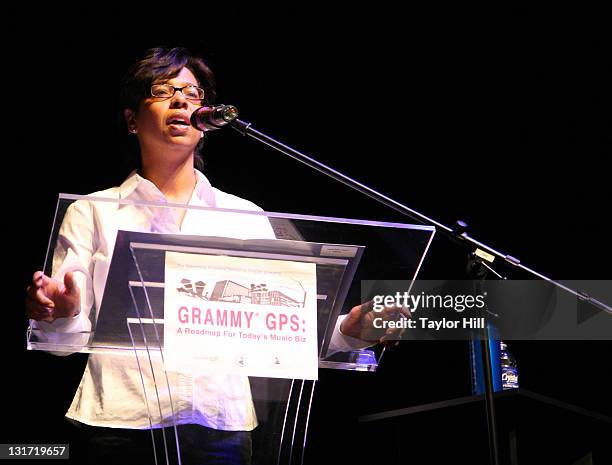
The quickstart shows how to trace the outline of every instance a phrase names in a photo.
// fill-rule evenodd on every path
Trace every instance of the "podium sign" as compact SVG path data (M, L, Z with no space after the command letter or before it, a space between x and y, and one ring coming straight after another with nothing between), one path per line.
M241 374L251 376L283 378L317 379L318 363L316 329L316 264L296 261L241 257L211 256L192 253L166 252L165 279L166 287L164 305L164 366L167 371Z

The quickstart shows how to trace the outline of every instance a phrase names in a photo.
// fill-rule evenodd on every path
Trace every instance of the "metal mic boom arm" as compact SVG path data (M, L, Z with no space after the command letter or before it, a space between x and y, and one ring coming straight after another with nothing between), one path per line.
M359 192L396 211L424 224L433 225L452 239L457 239L469 246L473 246L476 251L484 252L497 257L512 266L521 269L538 278L546 281L572 294L581 300L588 302L595 307L612 315L612 307L591 297L585 293L568 287L524 265L516 258L508 254L503 253L484 244L469 236L466 230L467 225L460 220L451 228L371 188L320 162L288 146L253 128L251 123L236 118L229 125L239 132L275 149L280 152Z

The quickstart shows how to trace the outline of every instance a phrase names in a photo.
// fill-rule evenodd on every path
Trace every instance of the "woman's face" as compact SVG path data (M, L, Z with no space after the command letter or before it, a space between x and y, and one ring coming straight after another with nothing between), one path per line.
M176 149L185 149L179 151L192 153L201 138L203 133L191 126L190 119L192 112L201 106L200 101L187 99L180 90L176 90L173 96L168 98L149 97L141 101L137 114L126 109L126 117L129 129L135 129L143 155L157 152L165 155L169 151L176 151ZM175 77L164 81L156 81L152 84L168 84L177 88L182 88L189 85L198 86L197 80L192 72L185 67Z

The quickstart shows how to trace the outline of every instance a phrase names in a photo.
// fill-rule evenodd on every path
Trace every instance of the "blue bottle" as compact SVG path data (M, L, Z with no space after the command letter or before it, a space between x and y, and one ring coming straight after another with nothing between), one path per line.
M501 372L502 386L503 390L512 389L516 389L519 387L518 376L518 370L516 361L514 357L508 349L506 343L500 340L500 356Z

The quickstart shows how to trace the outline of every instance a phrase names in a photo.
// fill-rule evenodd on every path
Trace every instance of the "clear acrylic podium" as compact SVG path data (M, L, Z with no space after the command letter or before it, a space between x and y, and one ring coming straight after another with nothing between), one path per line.
M167 294L175 291L201 306L230 304L245 309L283 309L289 323L305 304L308 293L300 283L283 287L279 281L268 282L265 267L297 263L314 272L316 295L312 295L316 323L309 333L316 339L312 353L314 367L367 371L375 371L380 351L348 346L336 326L338 317L369 297L360 289L362 280L415 280L435 232L434 227L254 211L226 210L152 202L142 202L60 194L45 263L45 274L53 275L62 270L61 250L66 246L65 228L78 216L80 228L89 223L105 233L83 234L83 245L91 250L92 262L101 246L109 249L110 263L97 264L92 276L82 277L82 283L89 283L93 297L91 309L84 309L87 322L77 330L49 332L33 321L28 331L28 349L47 351L64 355L77 352L90 353L89 360L110 357L120 366L138 373L139 384L134 407L148 418L147 427L158 432L152 436L151 463L181 463L181 442L179 425L187 422L182 398L186 386L183 374L164 369L171 350L165 343L164 323L176 309L165 309ZM301 463L306 442L310 410L316 379L287 378L283 371L267 376L250 376L243 353L239 358L230 345L220 353L206 355L216 347L208 343L202 356L202 369L196 364L197 372L189 374L191 394L199 393L198 402L206 406L207 381L225 376L223 367L207 372L219 360L229 359L227 377L246 388L245 409L254 408L257 424L252 434L254 464ZM248 280L233 279L171 281L166 264L170 256L235 263L257 263L265 268L263 274ZM73 257L74 264L63 271L91 272L92 264ZM183 215L183 231L169 226L168 219ZM249 361L259 359L258 346L254 343L246 357ZM234 315L226 316L215 323L229 325ZM279 354L290 353L290 346L279 345ZM279 280L288 278L274 268ZM212 327L201 340L212 337ZM96 224L103 217L106 224Z

